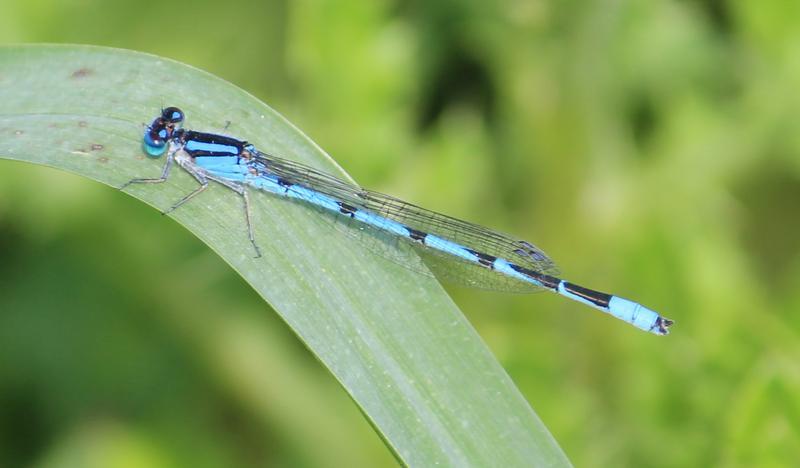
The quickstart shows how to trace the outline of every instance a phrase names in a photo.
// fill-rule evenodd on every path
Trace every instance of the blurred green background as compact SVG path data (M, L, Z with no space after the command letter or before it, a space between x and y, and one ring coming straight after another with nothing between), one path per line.
M512 233L544 247L572 281L636 299L677 321L669 338L656 338L554 295L518 296L451 288L452 294L576 466L788 466L800 459L800 3L792 1L383 1L318 1L136 2L5 0L0 5L0 41L88 43L141 50L185 62L229 80L273 106L329 152L360 183L434 209ZM345 393L260 298L215 255L175 223L116 190L52 170L0 160L0 466L391 466L396 462ZM164 105L179 104L180 97L164 96Z

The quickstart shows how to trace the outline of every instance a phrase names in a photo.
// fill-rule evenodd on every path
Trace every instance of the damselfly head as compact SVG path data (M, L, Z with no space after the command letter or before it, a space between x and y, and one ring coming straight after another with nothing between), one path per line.
M184 114L178 107L168 107L163 109L160 116L155 119L146 129L143 140L143 146L147 155L154 158L160 158L167 150L169 141L173 136L174 132L180 128L184 119Z

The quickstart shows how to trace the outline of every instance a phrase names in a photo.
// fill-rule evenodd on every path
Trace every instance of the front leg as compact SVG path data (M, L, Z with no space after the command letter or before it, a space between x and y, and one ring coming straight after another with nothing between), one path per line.
M183 164L179 161L180 165L200 183L200 186L167 209L161 213L165 215L171 212L207 188L208 182L203 173L188 164ZM122 185L119 190L122 190L133 184L138 184L143 183L150 184L163 183L168 179L175 156L175 151L170 151L167 155L166 162L163 168L161 176L157 178L139 178L133 179Z
M173 161L174 157L174 152L169 152L166 159L166 162L162 170L161 176L157 178L138 178L132 179L126 183L119 187L119 190L123 190L129 186L129 185L141 183L147 183L151 184L158 183L162 183L168 179Z

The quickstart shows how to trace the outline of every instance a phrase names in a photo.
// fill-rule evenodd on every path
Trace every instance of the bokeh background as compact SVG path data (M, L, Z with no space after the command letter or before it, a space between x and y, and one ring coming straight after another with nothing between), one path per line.
M570 280L636 299L678 321L668 339L646 335L577 304L550 295L518 296L451 288L452 294L576 466L789 466L800 460L800 5L794 1L487 1L479 0L140 2L1 0L0 42L86 43L135 49L173 58L211 72L251 92L287 116L364 185L534 241L556 259ZM222 261L175 223L114 189L51 170L0 160L0 466L390 466L396 463L346 394L277 317Z

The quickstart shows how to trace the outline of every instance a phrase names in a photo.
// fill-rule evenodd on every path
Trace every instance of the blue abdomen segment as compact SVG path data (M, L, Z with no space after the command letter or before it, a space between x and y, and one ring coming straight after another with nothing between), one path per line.
M628 322L640 329L658 334L666 334L666 328L662 329L662 324L664 320L660 315L638 303L616 296L612 296L609 302L608 311L611 315Z
M603 311L640 329L659 335L664 335L668 333L668 328L673 322L662 317L657 313L633 301L586 288L561 280L554 291L561 295Z
M461 245L438 236L426 234L423 240L414 238L418 233L402 223L353 206L304 186L285 182L272 175L260 175L246 178L246 183L256 188L309 203L341 216L347 216L355 220L396 236L406 238L412 241L423 242L426 247L439 251L472 263L477 263L478 259L473 252Z

